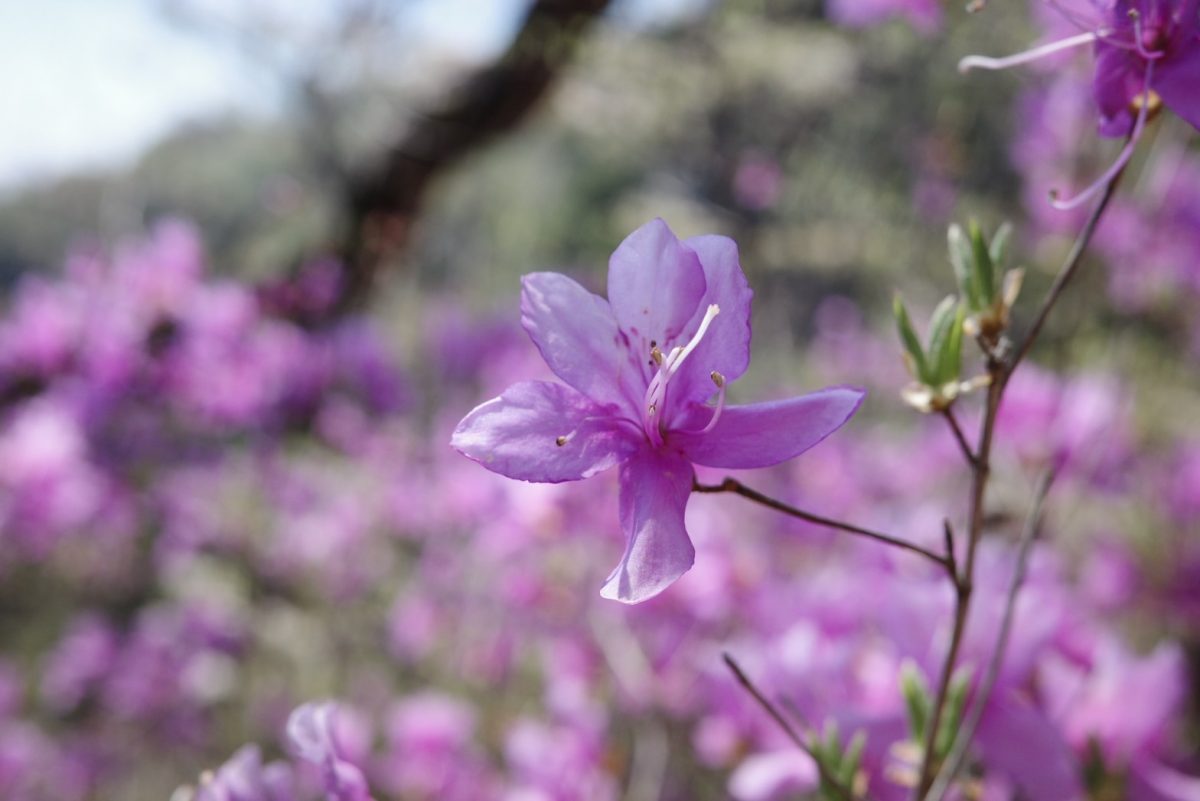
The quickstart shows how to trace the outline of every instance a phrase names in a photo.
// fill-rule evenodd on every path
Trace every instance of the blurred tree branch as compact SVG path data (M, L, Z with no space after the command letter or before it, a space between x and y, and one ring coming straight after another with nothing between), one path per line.
M324 70L341 55L404 25L397 6L377 0L343 0L340 13L315 33L291 28L289 20L245 8L242 13L223 16L191 0L159 0L164 13L183 28L225 39L246 57L265 66L282 81L299 117L302 141L319 180L338 208L331 249L344 261L348 275L340 309L353 308L366 300L379 272L406 247L425 196L435 179L475 150L518 126L543 98L575 53L588 27L609 7L611 0L532 0L508 48L500 57L468 74L440 103L393 125L376 157L365 163L348 155L340 98L325 82Z
M348 178L344 200L345 218L339 247L349 272L344 304L353 305L364 301L382 267L406 246L428 187L434 179L476 148L518 126L534 108L575 53L583 33L607 7L611 0L535 0L504 56L466 79L443 107L417 120L378 162Z

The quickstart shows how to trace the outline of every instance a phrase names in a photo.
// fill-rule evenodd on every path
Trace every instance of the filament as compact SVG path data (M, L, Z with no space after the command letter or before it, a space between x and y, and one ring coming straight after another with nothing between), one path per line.
M712 415L703 429L681 432L686 434L702 435L711 432L715 427L721 416L725 405L726 395L726 381L723 375L719 371L714 371L709 375L719 391L717 403Z
M655 445L662 445L662 433L657 421L664 407L667 387L671 379L678 371L686 359L701 342L713 320L720 313L718 304L710 304L696 332L685 345L673 347L667 356L663 357L657 347L652 348L652 357L656 363L660 363L660 369L649 384L644 397L645 414L644 421L645 431Z
M1100 37L1096 32L1088 32L1059 40L1006 57L997 58L975 55L965 57L958 64L958 72L965 73L973 69L1000 70L1039 60L1052 54L1094 42Z
M1156 60L1163 57L1165 53L1161 51L1153 52L1148 51L1145 46L1143 36L1143 28L1141 22L1141 14L1134 9L1130 9L1127 14L1132 21L1134 29L1134 41L1136 52L1143 58L1150 61Z
M1152 102L1150 83L1152 78L1154 61L1147 61L1142 92L1140 96L1142 100L1132 131L1125 145L1115 161L1099 178L1088 187L1068 200L1060 200L1056 190L1050 190L1050 204L1060 210L1069 210L1077 207L1098 193L1122 171L1130 160L1143 131Z

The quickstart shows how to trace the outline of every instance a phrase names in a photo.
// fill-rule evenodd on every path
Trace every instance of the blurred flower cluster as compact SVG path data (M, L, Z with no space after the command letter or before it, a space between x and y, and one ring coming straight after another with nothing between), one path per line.
M455 423L479 400L546 369L514 319L483 319L445 299L426 304L407 370L368 318L324 314L336 297L337 266L310 264L291 282L256 288L208 275L195 233L175 221L111 255L80 252L58 278L25 279L0 323L2 582L6 652L0 671L0 796L39 801L178 797L197 801L438 800L783 799L818 788L817 769L752 704L720 661L724 650L845 757L856 784L883 801L909 794L922 683L932 682L948 633L953 596L938 569L910 554L847 538L723 496L694 496L685 510L697 564L665 593L633 608L602 599L597 591L622 551L615 475L596 476L586 486L515 483L478 468L446 446ZM969 792L988 799L1196 798L1185 739L1189 654L1199 646L1200 443L1146 442L1120 385L1108 374L1059 375L1029 367L1015 378L997 427L997 514L988 527L964 656L968 697L993 649L1031 475L1052 464L1060 481L1016 611L1016 629L976 738ZM867 525L879 525L938 548L942 515L965 481L954 440L932 420L879 427L867 415L799 459L753 476L777 496ZM821 382L866 384L892 397L904 380L893 346L863 325L849 301L832 297L816 312L816 336L804 359ZM703 481L725 474L698 467Z

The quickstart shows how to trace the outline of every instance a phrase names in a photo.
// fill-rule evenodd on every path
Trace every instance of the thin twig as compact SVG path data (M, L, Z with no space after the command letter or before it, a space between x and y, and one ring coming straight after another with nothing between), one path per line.
M942 415L946 420L957 442L964 457L967 461L969 465L974 466L977 461L976 455L968 442L955 414L951 408L947 407L942 411Z
M983 678L977 688L971 707L935 780L924 801L941 801L961 768L964 757L977 729L998 675L1007 647L1015 614L1015 606L1019 591L1025 580L1030 553L1038 532L1042 507L1054 477L1053 471L1048 469L1039 478L1020 542L1013 573L1008 589L999 632Z
M956 603L950 642L942 669L928 727L919 779L914 798L924 798L932 786L935 757L934 749L952 675L961 645L970 605L977 547L983 528L985 495L990 472L990 454L996 419L1003 394L1012 375L1031 349L1055 304L1074 274L1124 172L1123 168L1111 180L1083 226L1052 285L1043 300L1027 334L1010 358L985 349L991 379L972 474L967 552L962 572L955 580Z
M914 797L922 798L932 780L938 734L946 704L950 685L965 631L973 588L974 567L977 549L983 528L985 496L990 470L990 457L995 423L1004 387L1004 369L1001 363L990 358L988 368L993 380L989 386L979 440L977 459L972 468L972 483L970 499L967 551L962 571L954 578L955 608L950 640L939 678L930 717L927 726L921 767Z
M955 549L953 528L949 518L943 518L943 527L946 568L951 578L957 586L959 580Z
M1109 182L1073 244L1051 287L1044 298L1025 337L1017 348L1008 364L1008 374L1012 373L1020 362L1027 356L1053 308L1082 261L1082 257L1124 173L1123 168Z
M808 522L865 537L918 554L945 568L948 564L945 557L915 543L889 535L799 509L762 493L749 487L732 477L726 477L720 484L706 485L694 480L693 491L700 493L734 493L762 505L782 513Z
M754 685L732 656L727 651L721 654L725 663L740 684L759 704L777 724L788 737L800 750L811 758L816 766L822 780L827 784L841 797L842 801L866 801L857 797L853 791L833 776L811 747L773 703Z

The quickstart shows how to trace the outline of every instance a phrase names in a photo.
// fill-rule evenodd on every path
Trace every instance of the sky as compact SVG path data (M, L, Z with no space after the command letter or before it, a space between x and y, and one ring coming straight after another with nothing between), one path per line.
M231 46L181 29L163 14L160 0L41 0L32 4L0 0L0 92L6 111L0 121L0 192L79 170L117 165L131 160L182 122L229 113L268 115L278 111L278 89L267 71ZM422 42L470 58L485 58L504 46L528 0L396 0L411 5L404 26ZM697 10L707 0L619 0L614 12L623 20L637 25L653 24ZM330 0L252 0L265 6L318 19L331 7ZM250 0L202 0L219 11Z

